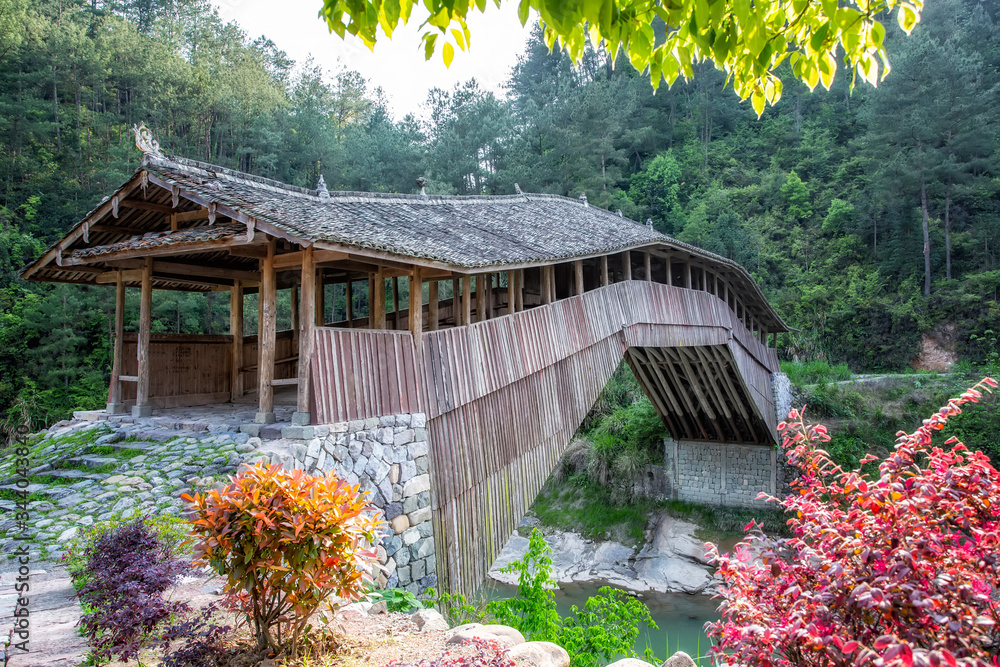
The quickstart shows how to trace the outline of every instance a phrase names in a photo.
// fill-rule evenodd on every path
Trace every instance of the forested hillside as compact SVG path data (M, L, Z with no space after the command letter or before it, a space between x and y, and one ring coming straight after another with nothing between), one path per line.
M917 353L921 334L952 324L959 354L972 364L987 361L999 331L1000 155L997 144L1000 100L1000 37L995 30L1000 4L967 0L934 0L912 37L890 34L893 71L877 90L860 84L850 93L851 73L839 72L833 89L810 91L787 76L784 98L760 118L727 87L724 75L704 65L692 81L653 93L648 80L623 65L613 70L605 53L590 53L578 69L533 38L500 98L473 83L430 93L423 116L393 120L384 101L392 94L337 63L294 63L265 38L253 39L220 18L201 0L0 1L0 412L22 399L49 421L78 406L104 404L109 368L113 290L25 284L17 272L131 173L140 158L128 128L141 121L150 126L167 151L311 187L322 173L331 189L413 192L418 175L430 178L429 191L441 193L512 193L516 181L523 190L579 196L643 222L649 217L664 232L741 262L754 274L784 317L801 331L780 338L781 354L802 359L825 358L861 370L905 368ZM156 294L154 331L225 332L227 300L215 295Z

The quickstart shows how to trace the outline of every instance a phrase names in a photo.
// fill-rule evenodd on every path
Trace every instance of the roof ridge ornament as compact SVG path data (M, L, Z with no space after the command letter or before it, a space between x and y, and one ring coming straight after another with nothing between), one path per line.
M621 209L617 209L616 212L617 216L621 218L623 217L623 213Z
M316 187L317 194L321 200L330 200L330 194L325 183L324 175L320 174Z
M416 183L420 189L420 196L426 199L427 195L425 188L428 181L425 177L421 176L416 179Z
M137 125L133 125L132 129L135 135L135 145L142 151L144 155L150 155L156 157L164 157L161 151L159 142L154 138L151 130L146 126L144 122L141 122Z
M651 218L647 218L646 223L645 222L646 227L651 228L653 227L653 222Z
M523 193L518 183L514 182L514 187L516 194L521 195L525 194Z
M589 207L587 196L585 192L583 192L580 196L579 198L582 203L585 207Z

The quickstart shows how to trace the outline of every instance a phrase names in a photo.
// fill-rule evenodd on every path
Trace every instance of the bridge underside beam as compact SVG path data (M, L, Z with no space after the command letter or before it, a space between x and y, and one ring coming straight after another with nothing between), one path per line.
M691 347L634 347L627 350L626 359L673 437L686 440L704 440L745 444L770 444L773 440L768 424L763 421L744 382L728 345L712 345Z

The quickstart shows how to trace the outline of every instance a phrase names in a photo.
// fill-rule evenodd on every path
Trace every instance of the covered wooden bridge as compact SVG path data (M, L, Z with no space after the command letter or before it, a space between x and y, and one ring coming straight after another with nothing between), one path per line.
M779 370L772 337L787 329L747 272L734 262L668 238L649 227L579 201L547 194L471 197L328 192L321 180L314 191L162 153L145 132L136 141L145 152L138 171L23 273L29 279L116 287L117 295L114 359L107 411L147 416L158 408L249 400L257 403L256 422L274 422L276 391L295 399L294 425L303 427L402 413L427 414L438 575L451 590L474 589L531 502L617 365L627 359L674 439L771 446L777 438L771 375ZM153 289L229 293L230 333L222 337L151 334ZM140 289L138 333L124 332L125 291ZM293 329L277 331L278 291L289 290ZM332 322L326 302L333 288L347 296L346 318ZM256 335L245 335L244 301L254 293L259 304Z

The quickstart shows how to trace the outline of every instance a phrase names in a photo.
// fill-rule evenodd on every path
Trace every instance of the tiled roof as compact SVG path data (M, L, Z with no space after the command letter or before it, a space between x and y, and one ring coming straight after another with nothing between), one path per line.
M108 245L96 246L73 250L72 256L77 258L98 257L131 250L148 249L166 246L177 246L234 237L244 234L246 230L245 226L231 223L221 223L216 225L191 228L172 232L168 231L152 232Z
M561 196L536 194L503 196L442 196L312 191L176 157L162 158L147 155L143 165L152 177L276 227L289 234L309 242L327 242L389 252L396 255L433 260L464 268L552 261L604 253L651 243L675 242L655 230L614 213Z

